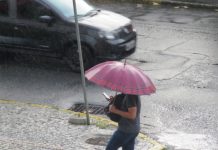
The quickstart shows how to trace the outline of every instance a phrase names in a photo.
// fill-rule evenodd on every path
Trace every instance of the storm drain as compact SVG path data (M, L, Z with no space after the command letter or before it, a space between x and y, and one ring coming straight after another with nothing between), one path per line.
M105 114L104 111L105 106L99 105L89 104L88 106L88 110L90 114L100 115L104 115ZM85 104L81 103L79 103L74 105L73 105L70 110L77 112L85 113L86 111L86 109Z

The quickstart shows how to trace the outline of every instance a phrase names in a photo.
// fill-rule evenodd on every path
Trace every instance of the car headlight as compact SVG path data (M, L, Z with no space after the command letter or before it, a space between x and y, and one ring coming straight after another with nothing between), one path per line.
M105 38L109 40L115 39L115 36L113 32L108 32L100 31L99 34L100 39L101 38Z

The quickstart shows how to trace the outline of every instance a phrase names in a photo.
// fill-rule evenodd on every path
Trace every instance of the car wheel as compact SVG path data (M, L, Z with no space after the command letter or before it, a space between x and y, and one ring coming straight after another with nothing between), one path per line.
M1 65L4 61L4 55L1 51L0 56L0 63Z
M9 61L13 58L13 55L7 52L0 52L0 64L7 63Z
M80 72L80 66L79 53L77 49L78 49L77 46L73 46L69 48L68 48L66 56L67 60L67 62L72 69L72 70L76 72ZM82 51L83 59L84 70L86 70L94 65L95 61L95 59L91 52L91 49L86 45L82 45L81 47Z

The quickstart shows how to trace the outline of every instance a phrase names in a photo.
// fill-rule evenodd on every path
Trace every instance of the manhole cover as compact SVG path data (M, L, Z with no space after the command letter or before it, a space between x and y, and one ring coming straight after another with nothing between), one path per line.
M94 114L103 115L105 114L104 111L105 106L99 105L89 104L88 106L88 110L90 114ZM78 104L73 105L70 110L77 112L83 112L83 114L86 110L85 104L81 103L78 103Z
M101 135L98 137L93 137L86 140L85 142L89 144L94 145L106 146L110 138L110 135Z

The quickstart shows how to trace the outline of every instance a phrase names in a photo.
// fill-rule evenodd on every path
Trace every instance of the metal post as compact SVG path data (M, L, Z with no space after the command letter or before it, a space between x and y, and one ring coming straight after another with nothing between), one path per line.
M87 99L86 90L85 79L84 70L83 59L82 55L81 44L80 35L78 22L77 13L76 3L75 0L73 0L74 15L75 19L76 33L77 37L77 41L79 56L80 63L81 73L82 84L84 96L86 111L87 126L88 125L90 125L90 121L89 117L88 106Z
M17 9L16 11L17 7L17 1L15 0L10 0L8 1L9 3L9 16L13 18L16 18L17 14Z

